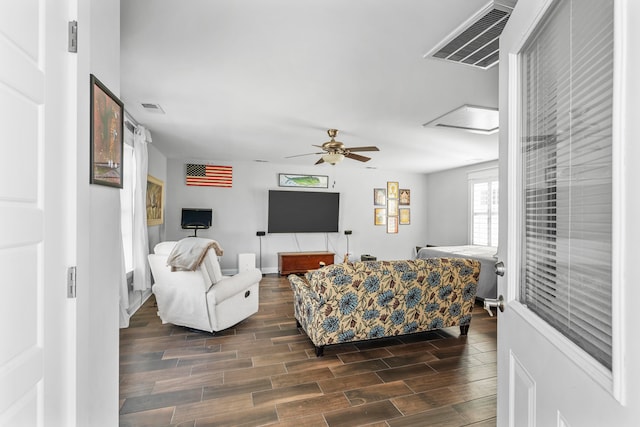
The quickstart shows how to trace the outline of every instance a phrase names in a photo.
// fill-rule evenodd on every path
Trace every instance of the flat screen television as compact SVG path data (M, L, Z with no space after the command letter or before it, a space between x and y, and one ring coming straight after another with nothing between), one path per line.
M184 229L207 229L211 227L212 221L212 209L192 208L183 208L181 218L181 227Z
M269 190L268 220L268 233L293 233L338 232L339 208L340 193L302 191L291 191Z

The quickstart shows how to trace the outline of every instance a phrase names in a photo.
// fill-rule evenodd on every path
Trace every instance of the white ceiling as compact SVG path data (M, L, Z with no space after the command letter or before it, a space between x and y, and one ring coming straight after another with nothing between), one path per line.
M450 129L425 128L421 125L465 104L496 108L498 104L498 66L486 71L463 65L422 58L425 53L488 2L481 0L121 0L121 97L133 118L151 130L154 144L166 157L225 161L260 160L289 165L312 165L320 156L284 157L319 151L314 145L328 141L327 128L338 128L338 139L348 146L378 145L380 152L362 153L373 158L367 164L348 159L337 166L317 165L319 169L335 167L392 169L426 173L498 158L498 137ZM140 103L158 103L167 114L148 113Z

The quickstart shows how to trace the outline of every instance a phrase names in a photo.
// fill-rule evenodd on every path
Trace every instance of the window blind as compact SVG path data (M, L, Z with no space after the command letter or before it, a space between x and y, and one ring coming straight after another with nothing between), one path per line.
M561 0L556 3L521 52L521 135L522 197L521 239L522 243L520 301L605 366L611 370L611 327L612 149L613 53L613 0Z
M494 179L490 179L484 181L471 183L472 199L472 245L497 246L498 238L498 197L499 193L498 188L498 181Z

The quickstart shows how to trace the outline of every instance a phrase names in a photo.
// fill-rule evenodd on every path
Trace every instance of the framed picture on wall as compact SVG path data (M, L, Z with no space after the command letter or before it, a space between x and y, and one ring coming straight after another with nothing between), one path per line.
M386 204L386 189L382 188L374 188L374 205L379 206L385 206Z
M387 233L392 234L398 233L398 217L393 217L389 216L387 219Z
M398 200L396 199L389 199L388 202L387 208L388 216L398 216Z
M399 224L402 225L409 225L410 223L410 208L400 208L399 211Z
M399 204L402 205L410 205L410 190L408 189L400 189L399 192Z
M163 188L164 190L164 185L162 181L148 174L147 179L146 208L147 214L147 226L159 225L163 223L164 199Z
M386 208L375 208L374 211L374 225L385 225L386 223L387 214L386 212Z
M90 183L119 188L123 188L123 103L93 75L90 75Z
M390 199L398 199L399 193L399 191L398 182L387 182L387 198Z
M324 188L328 188L328 176L322 175L309 175L291 174L279 173L279 186L284 187L301 187Z

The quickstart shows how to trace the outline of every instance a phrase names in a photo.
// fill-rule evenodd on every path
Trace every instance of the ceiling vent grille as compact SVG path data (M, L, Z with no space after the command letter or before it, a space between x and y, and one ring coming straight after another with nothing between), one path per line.
M494 0L487 5L455 30L436 46L424 55L425 58L433 58L472 66L486 70L497 64L499 59L499 37L507 22L515 4L516 0Z
M162 108L159 104L149 103L141 103L141 105L147 112L159 114L165 114L164 110Z

